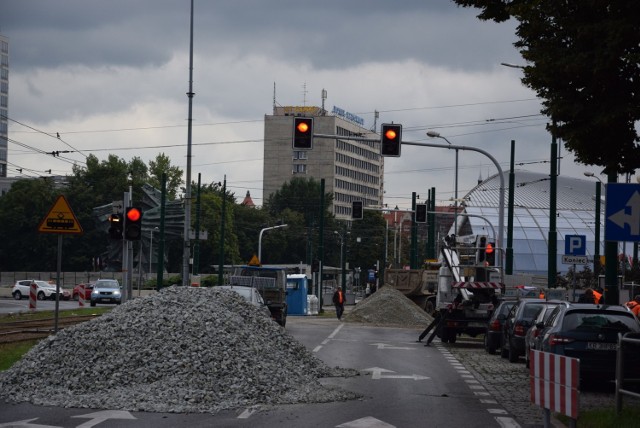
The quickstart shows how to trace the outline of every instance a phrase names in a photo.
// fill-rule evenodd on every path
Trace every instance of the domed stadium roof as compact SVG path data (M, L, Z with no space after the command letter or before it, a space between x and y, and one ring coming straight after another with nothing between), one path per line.
M547 275L550 202L549 194L550 186L550 176L545 174L516 170L515 174L513 221L513 272ZM596 204L595 200L596 180L587 180L570 177L557 176L556 226L557 234L557 273L566 273L572 265L562 264L562 256L565 252L565 235L586 235L586 254L590 262L589 266L592 270L595 241L595 230ZM465 212L475 216L466 217L460 230L470 231L472 235L485 234L494 239L492 227L486 223L491 222L494 229L498 229L498 214L500 181L497 173L481 182L464 196ZM504 180L506 185L504 207L504 242L501 246L505 249L507 240L508 192L509 174L505 171ZM604 228L600 226L600 255L604 255ZM601 203L600 224L604 224L604 214L605 204ZM604 185L601 198L604 202ZM582 270L582 266L577 266L578 271Z

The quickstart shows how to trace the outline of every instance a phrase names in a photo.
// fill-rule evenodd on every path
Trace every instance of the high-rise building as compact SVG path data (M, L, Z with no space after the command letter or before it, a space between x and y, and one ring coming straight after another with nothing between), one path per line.
M351 218L352 200L362 200L364 206L381 207L383 203L384 175L384 161L380 154L379 135L363 127L363 120L357 116L336 108L330 113L319 107L291 107L274 107L273 115L265 115L264 148L263 193L264 201L294 177L312 178L318 181L325 178L325 192L333 194L334 199L331 209L337 219L347 220ZM337 138L314 138L312 150L301 150L293 148L293 125L295 116L314 117L314 134L331 135L368 138L372 141L356 141Z
M7 177L8 133L8 123L9 69L9 39L0 34L0 177Z

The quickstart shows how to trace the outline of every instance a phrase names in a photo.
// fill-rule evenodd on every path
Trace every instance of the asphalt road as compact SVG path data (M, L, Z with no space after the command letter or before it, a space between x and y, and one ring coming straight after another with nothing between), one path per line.
M128 412L115 409L109 410L52 408L26 404L12 405L4 403L0 406L0 428L9 426L36 427L150 427L157 428L183 426L196 427L332 427L351 428L434 427L519 427L516 421L485 387L459 360L436 340L429 348L416 341L419 331L411 329L376 327L358 324L344 323L329 317L291 317L287 323L287 330L318 357L330 365L357 369L363 374L354 377L322 379L324 385L342 388L362 395L361 399L342 402L249 408L215 414L171 414Z

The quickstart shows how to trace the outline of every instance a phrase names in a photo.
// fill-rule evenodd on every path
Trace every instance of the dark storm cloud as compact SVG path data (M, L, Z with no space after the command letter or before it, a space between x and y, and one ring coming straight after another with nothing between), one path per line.
M365 62L403 61L409 59L436 63L455 68L490 68L499 62L513 60L512 40L495 43L497 34L514 34L504 30L511 24L495 24L477 21L472 10L458 8L448 0L428 1L406 1L332 0L320 2L302 1L227 0L223 1L195 1L195 54L240 56L259 54L294 63L307 64L316 69L337 69L350 67ZM92 67L109 66L158 66L167 62L176 51L187 52L189 44L189 0L113 0L107 1L85 0L33 0L5 1L0 16L0 31L11 39L12 70L19 71L31 67L53 67L82 64Z

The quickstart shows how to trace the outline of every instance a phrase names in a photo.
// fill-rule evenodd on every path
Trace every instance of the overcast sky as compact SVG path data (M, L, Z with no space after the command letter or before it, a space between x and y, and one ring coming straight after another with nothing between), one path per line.
M263 116L272 113L274 98L278 105L321 105L321 89L327 90L326 109L336 106L364 118L367 129L374 126L374 110L379 112L378 124L391 121L403 124L403 140L446 143L426 137L427 130L435 130L452 143L484 149L497 159L505 173L509 168L510 140L516 140L516 167L549 174L550 138L535 94L520 83L521 69L500 66L501 62L524 64L513 46L515 23L480 22L476 10L459 8L450 0L325 0L321 2L298 0L196 0L194 26L193 117L193 180L201 173L203 183L220 182L226 174L228 187L240 201L248 189L257 205L262 205ZM186 169L189 68L190 0L0 0L0 33L10 39L9 122L9 176L69 174L74 163L82 164L89 153L105 160L112 153L130 162L135 155L147 162L161 152L170 156L173 164ZM385 204L409 208L413 191L426 200L430 188L435 186L439 206L454 196L455 151L404 145L401 157L385 160ZM459 151L459 194L460 198L482 178L498 172L488 157L472 151ZM600 172L598 168L576 164L571 155L562 149L561 174L584 178L583 171ZM41 152L74 151L56 158Z

